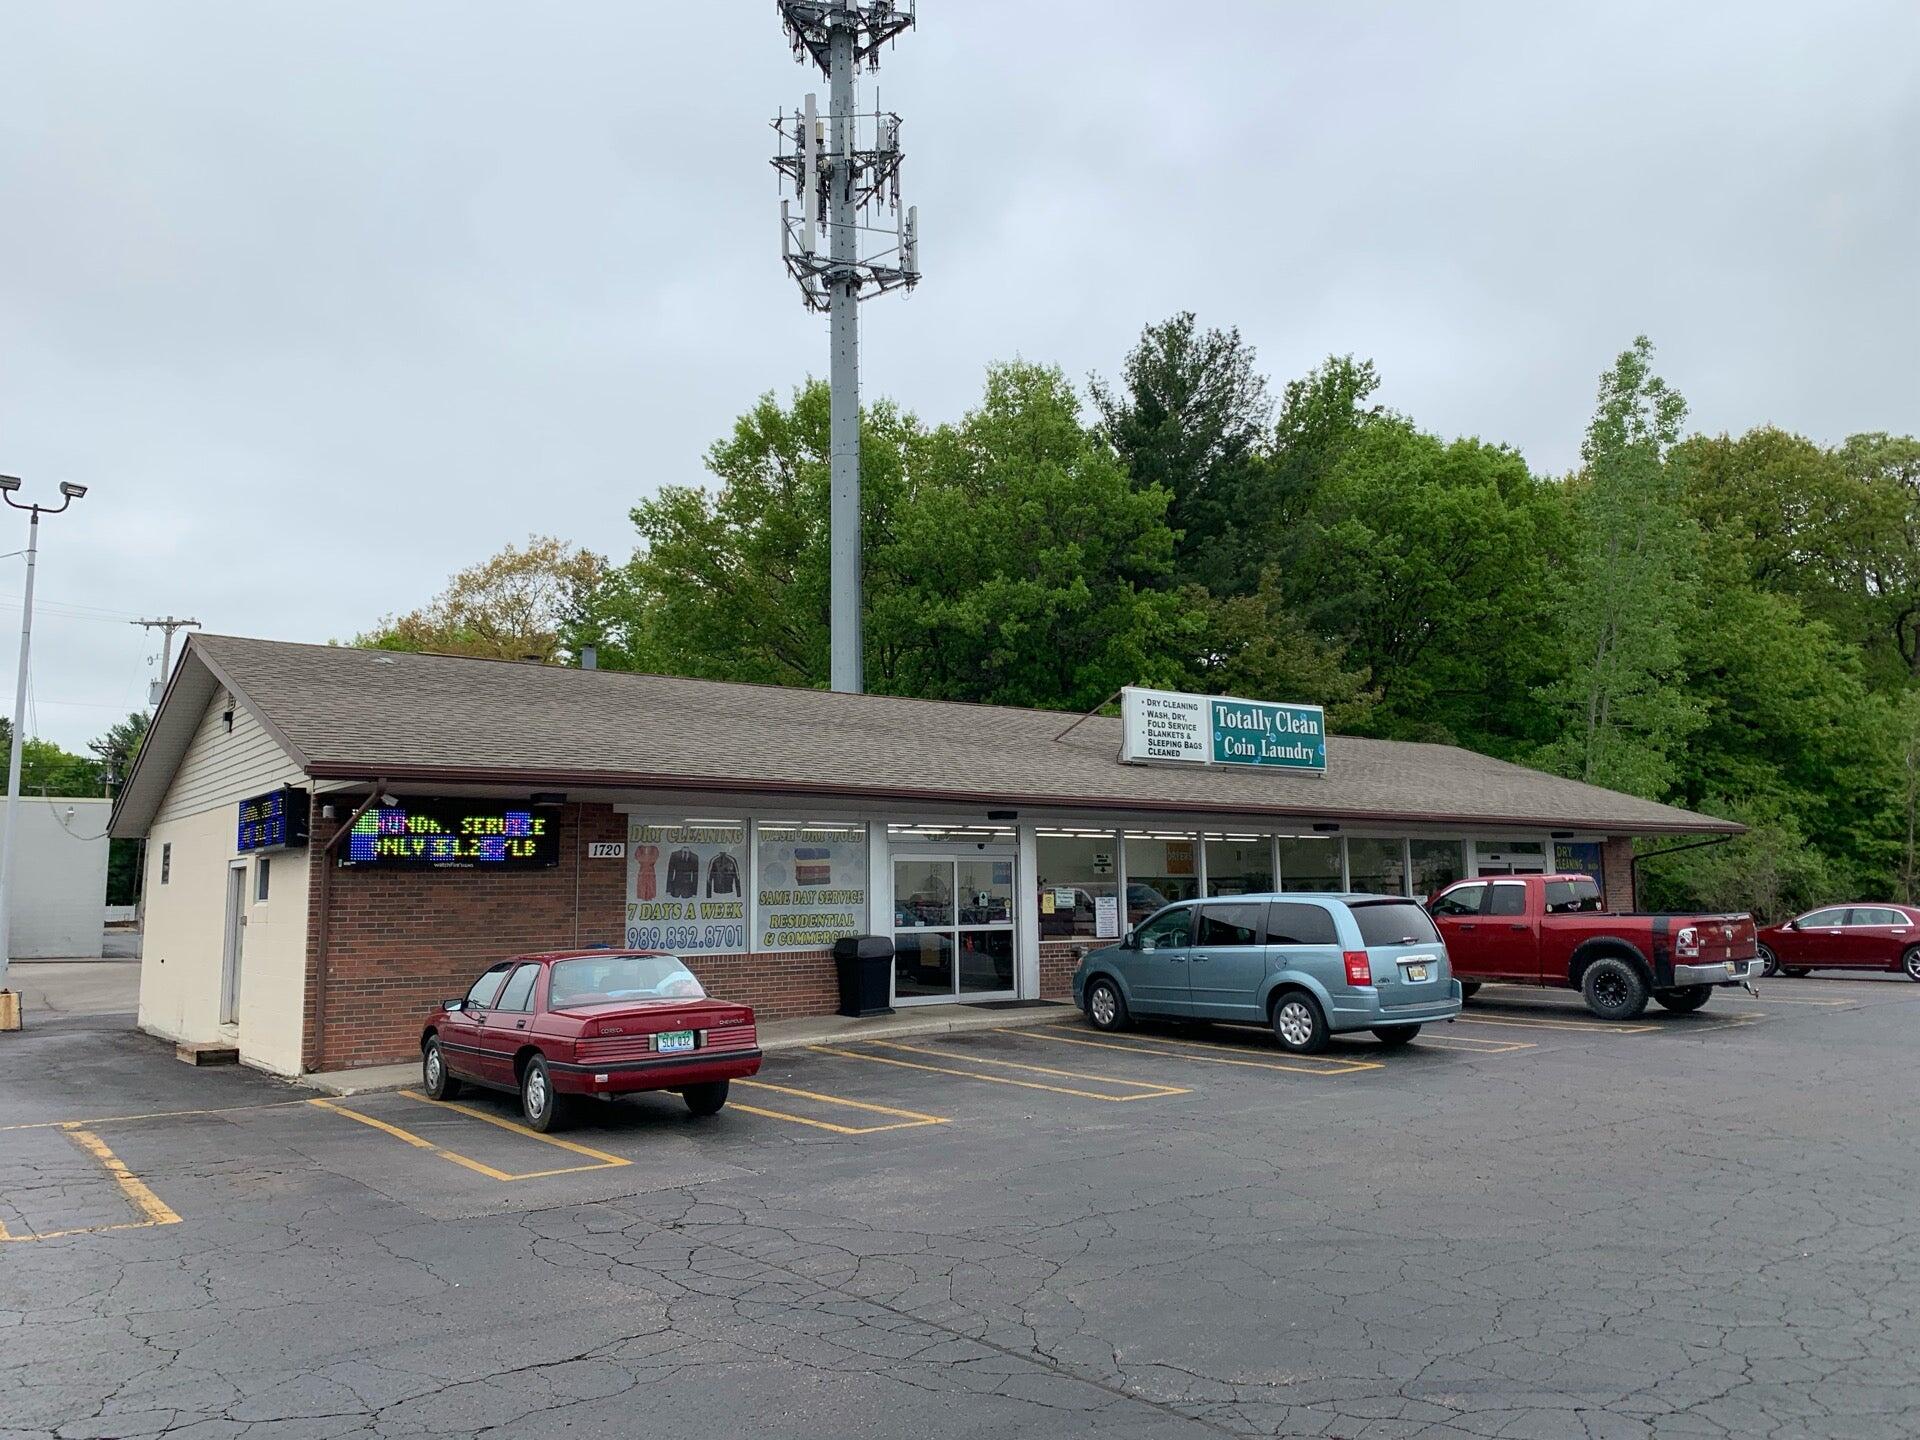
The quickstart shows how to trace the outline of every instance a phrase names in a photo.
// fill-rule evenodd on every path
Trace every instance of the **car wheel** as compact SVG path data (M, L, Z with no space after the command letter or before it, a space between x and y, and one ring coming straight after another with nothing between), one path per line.
M1767 946L1759 946L1758 955L1762 962L1762 977L1770 978L1780 973L1780 969L1777 957Z
M457 1098L462 1090L461 1082L448 1072L438 1036L429 1038L423 1050L422 1069L423 1090L432 1099L438 1101L450 1101Z
M1584 1001L1591 1012L1603 1019L1622 1021L1634 1019L1643 1013L1649 998L1649 988L1638 971L1630 962L1619 956L1604 956L1591 964L1582 976L1581 989Z
M1903 955L1902 966L1905 974L1912 980L1920 983L1920 945L1908 949Z
M730 1082L725 1080L688 1086L683 1092L683 1097L689 1109L695 1116L704 1117L712 1116L721 1110L728 1097Z
M1711 997L1713 987L1709 985L1697 985L1675 989L1656 991L1653 998L1664 1008L1675 1013L1690 1013L1703 1007Z
M1472 998L1481 987L1481 982L1466 982L1462 981L1461 986L1463 1000Z
M1372 1033L1384 1048L1399 1048L1404 1046L1415 1038L1421 1031L1421 1024L1372 1027Z
M1321 1009L1312 997L1304 992L1295 991L1283 994L1275 1004L1272 1015L1273 1030L1282 1049L1299 1054L1314 1054L1324 1049L1328 1038L1327 1024Z
M1129 1016L1125 1000L1114 983L1102 978L1091 983L1086 990L1086 1011L1089 1021L1095 1029L1105 1032L1113 1032L1125 1029L1129 1023Z
M527 1061L522 1073L521 1088L521 1105L523 1116L529 1127L538 1132L545 1133L562 1127L564 1123L564 1101L554 1090L547 1064L542 1055L535 1054Z

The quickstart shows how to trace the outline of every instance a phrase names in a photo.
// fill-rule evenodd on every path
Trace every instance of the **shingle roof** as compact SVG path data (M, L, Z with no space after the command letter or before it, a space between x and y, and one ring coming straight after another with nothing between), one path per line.
M1075 716L1053 712L298 644L194 634L175 680L183 694L203 695L206 687L182 683L196 663L236 693L314 778L717 791L1257 816L1524 824L1615 833L1739 832L1739 825L1557 777L1450 746L1329 736L1326 777L1121 764L1119 720L1095 716L1057 740ZM115 822L143 829L157 803L165 778L135 775Z

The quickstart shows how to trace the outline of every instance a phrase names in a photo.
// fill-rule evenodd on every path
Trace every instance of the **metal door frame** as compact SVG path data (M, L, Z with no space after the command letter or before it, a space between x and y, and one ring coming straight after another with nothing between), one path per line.
M229 861L224 919L219 1018L220 1025L238 1025L248 898L248 862L244 860Z

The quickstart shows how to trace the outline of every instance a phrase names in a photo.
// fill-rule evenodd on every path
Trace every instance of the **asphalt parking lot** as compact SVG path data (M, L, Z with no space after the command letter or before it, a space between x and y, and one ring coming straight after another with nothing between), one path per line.
M697 1121L671 1096L600 1107L567 1133L533 1136L502 1097L441 1106L407 1093L329 1100L247 1072L189 1070L115 1014L74 1014L0 1040L0 1437L668 1436L695 1433L786 1436L1863 1437L1920 1435L1919 1161L1912 1100L1920 986L1891 979L1769 982L1758 1000L1723 992L1702 1012L1610 1027L1562 995L1487 989L1462 1020L1389 1055L1364 1039L1300 1060L1253 1031L1159 1028L1103 1037L1071 1018L1030 1030L834 1046L778 1058L714 1120Z

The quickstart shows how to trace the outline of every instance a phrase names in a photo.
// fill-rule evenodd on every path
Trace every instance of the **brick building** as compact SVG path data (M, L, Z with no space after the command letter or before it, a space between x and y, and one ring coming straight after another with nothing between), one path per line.
M1462 875L1574 870L1598 876L1615 908L1632 905L1631 837L1739 832L1739 826L1443 746L1313 735L1305 772L1140 753L1128 721L1034 711L192 635L115 810L112 834L148 839L140 1024L172 1040L237 1043L244 1061L285 1074L404 1060L416 1054L420 1019L494 960L529 950L602 945L675 950L716 994L753 1003L766 1019L830 1012L836 1003L829 945L839 934L878 933L896 940L895 1003L901 1006L1064 997L1077 959L1173 899L1273 891L1370 891L1421 896Z

